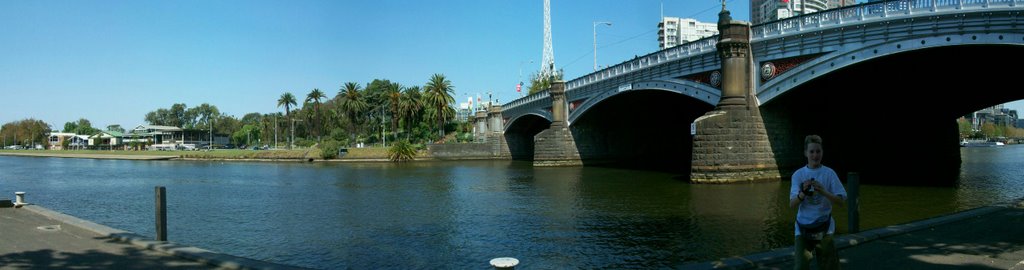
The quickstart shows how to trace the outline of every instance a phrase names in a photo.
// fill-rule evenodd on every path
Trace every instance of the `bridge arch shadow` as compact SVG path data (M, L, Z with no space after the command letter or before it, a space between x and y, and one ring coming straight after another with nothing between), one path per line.
M802 138L809 134L823 135L825 148L824 163L833 168L845 179L845 173L853 171L860 172L863 183L906 185L955 185L959 179L960 155L957 119L979 109L1024 98L1018 69L1011 64L1024 62L1024 45L965 45L929 48L898 53L860 62L822 75L781 94L761 106L776 159L785 176L806 163L802 153ZM998 68L1007 65L1011 68Z
M517 160L532 161L534 156L534 139L537 134L544 130L549 128L551 124L551 120L539 114L531 113L511 120L511 122L504 132L504 136L509 148L512 160Z
M690 134L690 123L699 116L713 109L712 105L681 93L657 89L634 89L605 98L592 105L575 119L570 125L576 145L584 164L588 166L595 165L675 172L689 174L692 152L692 138Z

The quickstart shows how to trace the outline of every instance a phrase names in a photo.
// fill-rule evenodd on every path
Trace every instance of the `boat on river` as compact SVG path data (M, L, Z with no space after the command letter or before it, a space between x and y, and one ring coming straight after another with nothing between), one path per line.
M979 140L971 140L963 139L960 143L961 148L962 147L988 147L1003 146L1006 144L1005 143L997 141Z

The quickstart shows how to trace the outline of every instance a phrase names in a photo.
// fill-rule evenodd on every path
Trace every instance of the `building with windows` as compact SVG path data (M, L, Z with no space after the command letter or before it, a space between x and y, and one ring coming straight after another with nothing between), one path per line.
M669 48L700 39L718 34L717 24L713 22L709 23L701 22L694 19L673 17L663 17L661 22L658 25L659 29L658 34L659 48L664 49Z
M1019 128L1023 127L1019 123L1019 117L1017 111L1005 107L1005 104L999 104L994 106L985 108L964 116L965 119L970 121L973 130L980 130L983 125L987 123L991 123L997 126L1006 126Z
M750 5L750 16L752 24L758 24L816 12L852 5L856 4L856 0L751 0Z
M79 135L72 133L51 132L48 136L49 148L51 150L79 149L85 148L88 144L89 135ZM67 148L65 148L65 142L67 142Z

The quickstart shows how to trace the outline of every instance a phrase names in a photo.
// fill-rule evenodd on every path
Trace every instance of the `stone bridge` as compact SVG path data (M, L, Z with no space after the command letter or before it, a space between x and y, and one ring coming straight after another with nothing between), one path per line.
M537 166L605 164L673 170L688 175L691 181L716 183L781 179L804 164L802 137L814 133L824 137L825 163L842 175L847 171L860 171L863 180L899 178L898 182L953 182L960 164L956 119L984 107L1024 98L1018 65L1024 62L1023 0L917 0L868 3L753 26L733 20L723 11L719 23L721 35L654 52L554 86L548 89L489 110L477 126L479 137L492 141L499 152L518 160L533 160Z

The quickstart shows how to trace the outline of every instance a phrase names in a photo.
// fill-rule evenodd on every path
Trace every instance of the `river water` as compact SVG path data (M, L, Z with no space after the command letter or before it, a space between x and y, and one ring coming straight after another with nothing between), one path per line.
M154 234L154 186L167 187L169 240L229 254L299 266L326 269L430 268L485 269L491 257L518 257L523 268L661 268L755 252L791 245L794 211L787 207L789 181L731 185L692 185L669 173L603 168L535 168L526 162L496 161L422 162L404 164L382 163L300 163L104 160L0 156L0 195L26 190L29 202L112 227L150 236ZM1014 145L996 148L961 148L963 161L959 183L950 187L861 186L861 229L897 224L991 204L1006 203L1024 198L1024 147ZM846 208L834 209L841 234L846 230Z

